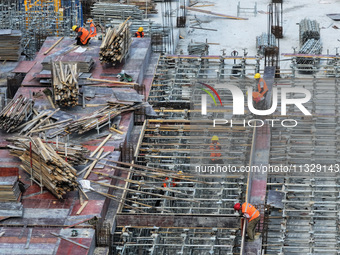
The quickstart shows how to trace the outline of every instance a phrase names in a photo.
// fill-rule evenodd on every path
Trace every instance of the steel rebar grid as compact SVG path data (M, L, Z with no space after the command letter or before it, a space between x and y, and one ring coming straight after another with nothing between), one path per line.
M114 242L113 244L115 248L114 254L126 255L139 254L189 254L194 254L201 255L205 254L228 255L234 254L237 243L236 240L236 235L237 229L221 229L217 228L209 229L191 227L185 228L137 228L126 227L117 229L114 235Z
M304 105L311 111L312 116L298 117L297 109L292 107L288 110L299 123L297 127L289 129L280 127L272 128L272 136L270 164L277 165L296 166L296 170L285 173L275 173L271 175L271 179L268 184L272 190L278 190L284 194L282 210L271 209L268 225L268 240L264 246L267 254L338 254L339 246L339 230L338 226L339 220L338 214L340 201L339 196L339 180L337 167L339 155L339 135L338 131L339 121L339 79L323 79L315 78L313 79L302 79L278 80L277 82L285 86L303 86L312 93L312 99ZM296 93L293 98L300 97Z

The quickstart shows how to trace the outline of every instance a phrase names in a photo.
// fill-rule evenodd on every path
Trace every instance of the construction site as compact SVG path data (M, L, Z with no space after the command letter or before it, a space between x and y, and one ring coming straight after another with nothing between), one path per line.
M335 12L340 5L338 0L303 0L296 2L285 0L104 0L0 0L0 255L176 255L313 255L340 255L340 102L340 13Z

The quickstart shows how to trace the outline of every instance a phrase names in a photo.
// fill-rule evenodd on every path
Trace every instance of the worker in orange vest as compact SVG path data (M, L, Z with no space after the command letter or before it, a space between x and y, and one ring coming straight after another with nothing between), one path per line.
M164 184L163 182L163 186L164 188L171 187L176 187L178 182L181 180L177 179L172 179L174 180L170 182L169 179L170 181L169 177L166 177L165 180ZM178 173L176 174L182 175L183 173L182 171L178 171Z
M96 28L95 24L94 24L92 19L88 19L88 23L90 24L90 31L89 29L90 33L90 37L94 37L97 36Z
M77 37L75 39L77 40L76 44L79 45L87 45L90 39L91 39L90 32L86 29L82 27L77 27L79 26L76 25L72 26L72 30L76 32L77 33Z
M268 88L266 83L264 79L262 78L261 77L260 73L256 73L254 77L256 81L257 85L257 92L253 92L253 100L255 104L254 105L255 108L261 110L265 110L266 108L266 101L265 99L268 92Z
M135 37L139 38L143 38L144 36L143 27L139 27L137 32L135 33Z
M243 215L248 221L247 229L247 233L249 240L247 241L254 241L255 234L255 230L256 226L260 219L260 214L258 210L252 205L249 203L244 203L243 202L242 207L240 203L236 203L234 206L234 210L241 211Z
M221 153L221 147L219 141L218 143L219 139L218 136L214 135L211 140L212 142L210 146L211 153L210 156L210 160L209 164L224 164L223 160L221 158L222 154Z

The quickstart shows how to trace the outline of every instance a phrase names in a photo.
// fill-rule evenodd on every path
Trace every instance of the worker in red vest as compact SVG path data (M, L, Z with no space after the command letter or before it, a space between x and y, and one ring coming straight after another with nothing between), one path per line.
M88 19L88 23L90 24L90 37L94 37L97 36L96 28L95 24L94 24L92 19Z
M76 25L72 26L72 30L76 32L77 33L77 37L75 39L77 40L76 44L79 45L87 45L91 37L90 34L90 32L86 29L82 27L77 27L79 26Z
M137 32L135 33L135 37L139 38L143 38L144 36L143 27L139 27Z
M243 215L248 221L247 229L248 241L254 241L255 235L255 230L256 226L260 219L260 214L258 210L252 205L249 203L244 203L243 202L242 207L240 203L236 203L234 206L234 210L241 211Z
M218 143L219 139L218 136L214 135L211 140L210 150L211 152L210 156L210 160L209 164L224 164L223 160L221 158L222 154L221 153L221 146L219 142Z

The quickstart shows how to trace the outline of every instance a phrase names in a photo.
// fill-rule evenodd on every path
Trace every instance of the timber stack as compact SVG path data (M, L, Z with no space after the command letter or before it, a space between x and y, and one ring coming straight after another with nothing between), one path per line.
M0 61L8 60L11 61L18 61L20 57L21 53L21 41L22 35L21 31L17 30L5 29L0 29Z
M99 127L106 123L110 120L112 121L114 117L115 117L125 112L130 112L143 107L143 104L139 103L132 105L127 105L120 103L114 103L108 102L107 106L95 112L89 116L85 116L68 124L65 129L65 132L69 134L74 133L82 134L88 131Z
M34 101L23 96L24 95L20 95L16 98L15 98L9 102L7 106L0 112L0 129L4 129L7 133L12 132L13 132L15 128L19 126L23 121L28 119L30 116L32 112L34 104Z
M25 171L38 183L46 188L59 199L62 199L67 192L75 190L78 187L77 180L76 170L71 166L73 157L72 149L68 151L66 156L59 155L51 144L45 142L38 137L14 137L7 140L13 143L13 145L7 145L10 149L10 154L19 157L22 163L21 167Z
M109 28L102 43L100 47L99 58L100 61L106 63L111 63L114 65L121 62L128 53L131 42L130 28L130 23L126 22L130 19L128 18L125 22L119 25L118 28Z
M64 63L60 61L52 63L52 68L53 86L55 103L61 106L67 107L68 106L74 106L78 104L79 87L78 82L79 73L78 69L77 64Z

